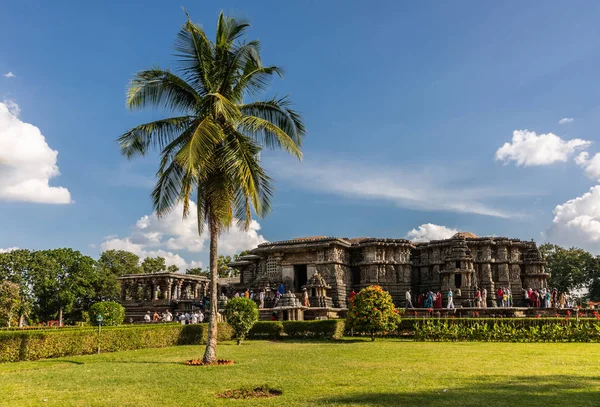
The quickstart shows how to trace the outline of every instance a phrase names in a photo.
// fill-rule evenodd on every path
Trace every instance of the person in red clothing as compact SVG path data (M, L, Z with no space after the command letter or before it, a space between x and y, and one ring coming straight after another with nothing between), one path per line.
M437 292L436 294L436 298L434 304L434 308L442 308L442 296L441 292Z
M356 293L354 290L352 290L349 297L349 301L352 302L353 298L355 297Z
M498 307L502 307L503 295L503 290L501 286L497 291L497 305Z

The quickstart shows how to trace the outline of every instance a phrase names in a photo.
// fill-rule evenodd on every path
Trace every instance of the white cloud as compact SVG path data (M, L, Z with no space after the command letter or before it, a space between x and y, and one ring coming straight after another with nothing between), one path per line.
M411 240L417 242L425 242L433 240L437 240L446 239L451 237L458 232L458 230L435 224L427 223L428 224L423 224L413 229L407 233L406 237Z
M6 253L16 250L20 249L17 247L12 247L10 248L5 248L7 249L0 248L0 253Z
M13 78L17 76L13 73L11 72L9 72L3 75L3 76L7 78Z
M288 160L269 159L265 164L278 181L284 180L288 183L310 190L315 190L322 193L340 195L353 199L369 199L387 201L404 208L433 211L446 211L484 215L505 218L521 216L521 214L514 211L505 211L492 207L485 203L486 199L511 196L523 196L519 192L515 192L510 188L484 186L480 187L462 179L464 173L456 175L452 169L445 168L433 170L424 166L422 172L411 172L398 168L380 166L376 164L338 161L313 157L306 159L301 163Z
M0 102L0 200L34 202L38 203L65 204L71 203L71 197L69 191L63 187L54 187L49 185L49 180L61 174L56 164L58 152L49 147L44 137L36 126L19 120L20 109L16 103L9 101Z
M141 258L159 256L164 257L168 265L174 264L182 269L201 266L200 262L196 261L188 262L178 252L197 253L204 253L208 252L209 235L206 227L202 235L198 235L196 217L192 215L196 212L196 203L190 202L190 216L182 220L182 205L180 204L164 217L158 218L155 213L143 216L137 221L130 235L123 238L116 236L107 236L101 246L101 250L126 250L138 254ZM243 231L234 226L229 230L222 233L219 237L219 254L230 255L247 249L251 249L266 241L263 236L259 234L260 224L253 220L248 231Z
M589 178L600 181L600 153L596 153L591 159L588 152L582 152L577 156L575 160L578 165L583 168L585 173Z
M566 118L561 118L558 123L562 125L567 124L569 124L575 121L575 119L574 118L564 117Z
M506 143L496 151L495 159L507 162L515 161L517 166L532 166L547 165L558 162L566 162L577 150L589 146L592 142L580 139L573 139L565 141L555 134L550 133L537 135L535 132L527 130L516 130L513 132L512 143Z
M572 199L561 205L557 205L554 210L553 226L547 232L548 241L567 246L577 246L585 249L591 251L596 254L600 254L600 184L593 187L586 193L579 197Z

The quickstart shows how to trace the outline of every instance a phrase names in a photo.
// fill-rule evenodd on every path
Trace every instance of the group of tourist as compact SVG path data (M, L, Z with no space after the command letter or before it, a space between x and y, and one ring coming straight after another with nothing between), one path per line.
M430 290L427 290L417 296L417 308L443 308L442 300L443 302L443 296L441 292L434 292ZM447 309L454 309L454 297L455 293L451 290L448 290L447 295ZM409 288L405 293L405 308L414 308L412 301L412 296L411 291ZM459 296L461 295L460 289L456 289L456 295Z
M235 298L244 297L249 299L255 301L260 309L265 308L265 299L272 300L272 308L276 308L280 300L281 296L285 294L285 286L282 282L274 293L268 288L264 290L262 289L255 291L247 288L244 292L236 291L233 296ZM306 307L310 307L310 304L308 292L306 288L302 288L302 305Z
M172 322L178 322L183 325L188 324L193 324L200 323L204 322L205 317L203 312L200 310L181 312L176 312L174 316L168 309L161 314L155 311L153 315L149 310L144 316L144 322L147 323Z
M545 308L568 308L572 306L564 292L559 294L558 289L533 289L529 288L523 290L524 305L528 307ZM443 308L443 296L441 292L434 292L431 290L427 290L417 295L417 308ZM497 307L507 308L514 307L512 291L507 287L500 287L495 291ZM475 308L487 308L488 293L486 288L477 288L475 292L474 301ZM461 297L461 293L460 289L450 290L447 293L447 303L446 308L451 309L455 309L454 300L455 296ZM409 288L405 293L405 308L414 308L411 291Z
M524 290L524 298L525 302L528 307L547 308L569 308L574 305L567 299L566 293L563 292L559 294L558 290L556 288L552 289L545 289L547 288L533 290L530 288Z

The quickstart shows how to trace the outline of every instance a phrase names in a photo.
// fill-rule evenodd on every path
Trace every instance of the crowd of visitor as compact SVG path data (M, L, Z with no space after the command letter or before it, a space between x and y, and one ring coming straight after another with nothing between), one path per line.
M569 308L573 306L573 302L569 301L565 293L559 293L557 289L534 289L528 288L523 290L523 304L520 306L540 308ZM418 295L416 301L417 308L443 308L443 293L426 290ZM513 294L509 287L499 287L494 294L497 307L508 308L516 306L513 300ZM488 308L488 299L493 301L495 299L488 296L488 292L486 288L477 288L474 295L473 306L477 308ZM451 288L447 293L446 309L455 309L454 300L455 296L461 297L461 289L455 289L454 292ZM415 308L412 301L412 294L409 288L405 293L405 308Z
M193 324L200 323L204 322L205 317L204 313L200 310L181 312L176 312L174 316L168 309L161 313L155 312L152 315L148 310L144 316L144 322L147 323L172 322L178 322L183 325L188 324Z

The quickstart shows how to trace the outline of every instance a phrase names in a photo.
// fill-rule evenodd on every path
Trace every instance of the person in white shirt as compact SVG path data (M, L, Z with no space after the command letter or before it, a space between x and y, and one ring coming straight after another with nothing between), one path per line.
M198 314L196 313L192 313L190 318L191 318L190 320L191 324L196 324L198 321Z
M264 308L264 305L265 293L262 289L259 293L259 308Z
M200 311L198 315L198 319L199 323L203 323L204 319L205 318L203 313Z
M150 311L146 311L148 312L144 315L144 320L146 323L150 323L151 322L151 318Z
M405 294L405 308L414 308L412 301L411 290L409 289L408 288Z

